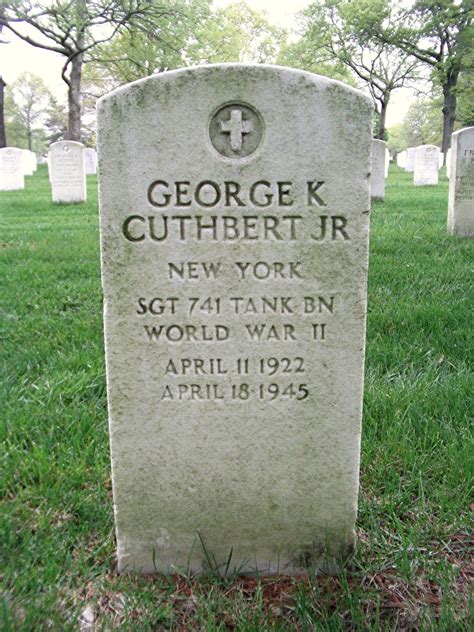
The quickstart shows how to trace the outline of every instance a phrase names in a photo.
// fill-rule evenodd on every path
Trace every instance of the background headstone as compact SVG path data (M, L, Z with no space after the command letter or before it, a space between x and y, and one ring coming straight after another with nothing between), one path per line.
M386 157L386 144L383 140L373 139L372 142L372 152L371 175L371 196L372 200L384 200L385 184L385 171L387 162Z
M416 152L414 176L414 186L433 185L438 185L439 157L439 148L433 145L422 145L416 148Z
M444 163L444 153L439 150L438 159L438 169L441 169Z
M402 151L397 154L397 164L399 167L404 169L406 165L406 161L407 153L406 151Z
M474 127L467 127L452 134L451 155L451 175L449 186L448 227L449 232L463 237L474 237Z
M452 153L451 148L449 148L446 153L446 174L448 178L449 179L451 175L451 157Z
M83 153L84 147L81 143L73 141L59 141L50 145L49 152L49 163L48 161L53 202L64 203L86 202L86 184Z
M406 153L405 171L408 172L413 172L415 168L415 160L416 152L417 148L411 147L412 148L407 148Z
M27 175L32 175L37 169L36 156L34 152L27 150L22 150L22 166L25 177Z
M390 152L388 148L386 146L385 153L385 164L384 175L386 179L388 177L390 161Z
M95 175L97 171L97 154L95 149L86 147L84 151L85 171L86 175Z
M0 190L15 190L24 189L23 157L21 149L13 147L0 148Z
M304 72L268 66L216 65L163 73L121 88L101 99L98 108L98 132L102 277L104 290L107 379L114 497L119 570L172 572L177 566L199 571L206 567L206 550L220 565L232 554L230 570L298 573L309 564L334 569L336 557L345 555L353 544L357 502L365 324L372 103L366 96L338 82Z

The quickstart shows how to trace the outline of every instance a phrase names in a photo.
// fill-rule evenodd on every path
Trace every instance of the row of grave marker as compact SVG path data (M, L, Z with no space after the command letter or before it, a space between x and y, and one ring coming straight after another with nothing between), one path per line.
M447 150L446 161L446 172L450 181L449 190L448 213L448 229L450 233L465 237L474 237L474 127L468 127L453 133L451 148ZM436 145L422 145L399 153L396 160L398 166L404 168L406 172L413 172L413 182L415 186L432 186L438 184L438 175L444 161L444 155ZM374 139L372 145L371 194L372 200L384 200L385 192L385 179L387 175L390 157L385 141Z
M60 203L76 203L85 202L87 198L86 175L94 175L97 171L97 154L95 149L85 147L80 143L72 141L58 141L50 146L46 161L48 166L49 179L51 184L53 201ZM19 190L24 188L25 184L24 177L33 174L37 167L37 159L35 153L30 151L13 147L8 147L0 149L0 190Z

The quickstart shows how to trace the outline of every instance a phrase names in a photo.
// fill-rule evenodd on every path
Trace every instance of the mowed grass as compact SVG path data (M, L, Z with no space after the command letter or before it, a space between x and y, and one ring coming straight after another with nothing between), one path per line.
M87 205L52 205L45 166L27 180L24 192L0 192L2 276L1 293L2 353L2 445L1 568L3 588L0 616L4 630L243 630L469 630L473 624L470 586L473 576L472 504L473 422L473 242L446 235L447 181L443 174L438 187L413 188L411 175L391 166L384 203L376 203L372 212L365 402L357 550L345 573L336 578L310 575L305 578L230 578L180 576L145 578L116 575L104 370L96 178L89 176Z

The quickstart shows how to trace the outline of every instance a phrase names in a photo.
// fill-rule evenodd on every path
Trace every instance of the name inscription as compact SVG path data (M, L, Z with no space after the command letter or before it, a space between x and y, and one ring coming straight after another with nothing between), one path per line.
M300 283L314 280L314 272L307 271L301 261L270 260L261 256L255 260L165 260L160 275L171 283L184 283L196 289L200 282L233 279L244 288L247 281L269 283L275 293L275 282L292 282L298 290L293 294L267 294L259 296L240 294L201 296L191 290L188 296L139 296L131 307L142 328L142 343L168 349L161 362L163 380L158 395L162 402L197 402L227 400L232 402L286 400L305 402L315 397L314 386L304 382L304 372L314 369L308 359L297 351L310 345L323 345L332 337L331 322L342 305L337 294L312 295L301 293ZM290 180L258 180L245 187L233 179L219 182L209 179L194 183L185 179L170 182L159 178L150 184L145 199L154 212L130 214L121 225L123 237L132 244L151 242L265 241L351 242L351 228L345 216L328 212L327 187L324 179L307 179L297 185ZM259 344L280 343L283 356L258 355ZM249 356L234 358L232 352L235 344L249 345ZM210 348L215 356L199 355L198 349ZM189 343L196 347L196 355L189 356Z

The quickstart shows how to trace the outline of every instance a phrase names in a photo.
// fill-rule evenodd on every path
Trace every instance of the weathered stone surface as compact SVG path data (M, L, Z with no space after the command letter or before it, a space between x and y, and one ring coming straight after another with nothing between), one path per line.
M97 170L97 154L95 149L86 147L84 151L85 171L86 175L92 175L96 174Z
M0 190L18 190L24 188L24 180L22 150L14 147L6 147L0 149Z
M371 186L371 198L374 200L384 200L385 184L385 174L387 158L386 157L386 144L383 140L373 139L372 141Z
M439 159L439 148L433 145L422 145L416 148L416 152L414 176L414 186L434 185L438 185Z
M160 74L122 88L101 99L98 108L98 135L101 248L110 433L119 570L172 572L177 566L199 571L206 567L206 552L223 565L231 553L230 570L298 573L312 564L330 569L352 547L357 504L365 323L372 104L364 95L340 83L297 70L268 66L225 65L200 67Z
M48 159L49 176L51 184L53 202L64 203L78 203L86 201L86 184L84 162L84 147L81 143L73 141L59 141L50 145Z
M449 148L446 153L446 174L448 178L448 180L451 176L451 171L452 167L451 162L451 157L452 153L451 148Z
M405 168L406 165L407 151L402 151L397 154L397 159L396 157L397 165L401 168Z
M411 147L411 148L407 148L406 152L405 171L408 172L413 172L415 168L415 159L417 147Z
M451 175L449 186L448 227L449 232L463 237L474 237L474 127L468 127L453 133L451 148Z

